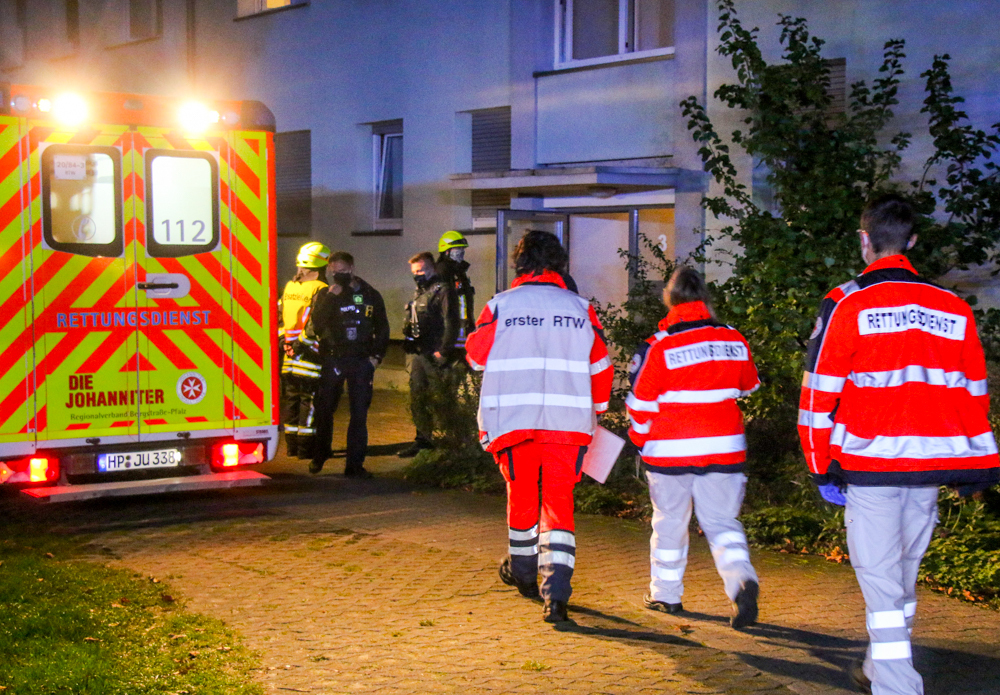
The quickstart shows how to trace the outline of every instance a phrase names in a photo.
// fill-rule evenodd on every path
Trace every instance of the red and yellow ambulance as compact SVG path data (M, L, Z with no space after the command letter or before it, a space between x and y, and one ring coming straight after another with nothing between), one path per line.
M127 94L59 94L43 88L0 84L0 461L0 484L25 484L25 494L48 500L259 484L266 476L243 467L274 457L278 435L276 328L275 221L273 114L257 101L197 104L169 98Z

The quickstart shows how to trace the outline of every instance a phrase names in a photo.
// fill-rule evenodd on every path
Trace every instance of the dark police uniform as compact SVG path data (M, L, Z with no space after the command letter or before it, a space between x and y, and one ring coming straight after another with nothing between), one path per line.
M412 356L410 364L410 380L411 412L417 433L416 441L429 446L433 430L433 416L427 399L432 376L442 367L450 362L455 354L454 346L459 332L458 302L453 285L443 278L435 277L428 282L418 287L412 300L407 306L403 332L405 338L404 351ZM433 356L436 351L444 357L440 363Z
M309 319L300 339L304 349L313 352L321 361L322 369L315 400L316 430L316 449L311 470L319 469L330 456L333 431L332 420L346 381L350 406L350 422L347 433L346 475L362 472L368 442L367 413L372 397L374 368L369 358L381 361L387 349L390 331L383 299L381 294L360 278L355 277L353 286L345 288L339 295L328 291L318 292L314 299Z

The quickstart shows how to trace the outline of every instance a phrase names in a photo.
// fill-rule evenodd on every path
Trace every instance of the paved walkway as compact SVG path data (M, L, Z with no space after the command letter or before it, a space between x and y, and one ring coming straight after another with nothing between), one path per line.
M268 488L62 506L21 512L41 524L62 532L91 534L95 556L171 582L192 609L224 619L262 653L266 670L256 675L269 691L315 693L849 693L842 668L864 648L863 605L851 569L815 558L756 552L753 557L761 577L761 624L741 634L728 628L729 608L703 538L694 540L687 574L684 617L667 616L642 609L641 598L648 580L648 529L644 523L591 516L578 516L578 558L571 612L574 623L559 630L541 622L541 604L521 598L497 579L496 566L506 546L503 498L455 492L415 490L385 473L401 466L398 458L373 456L368 466L381 475L370 481L346 481L336 460L322 476L308 477L304 464L280 459L268 465L275 481ZM922 590L916 631L917 659L930 695L1000 693L1000 615ZM373 434L373 450L383 453L412 436L398 394L378 392L372 417L383 426Z

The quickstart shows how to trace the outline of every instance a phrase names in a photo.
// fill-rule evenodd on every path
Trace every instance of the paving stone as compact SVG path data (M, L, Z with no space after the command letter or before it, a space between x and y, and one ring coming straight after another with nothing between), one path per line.
M688 613L672 617L644 609L641 602L648 585L648 525L639 522L580 515L577 520L578 558L570 613L575 623L555 629L541 621L541 604L524 599L497 579L497 561L507 550L503 499L460 492L415 490L391 474L406 463L390 453L413 437L402 393L378 391L372 408L372 456L365 465L378 476L366 482L342 478L343 459L333 459L320 476L307 476L306 463L280 457L263 468L274 480L267 488L36 508L12 503L11 515L59 532L89 535L94 558L170 581L190 609L221 617L262 654L265 670L255 675L269 692L350 693L697 693L797 693L804 695L850 692L843 668L865 648L863 601L851 569L816 558L754 551L753 558L761 578L761 623L741 633L728 627L730 608L703 538L693 537L683 599ZM915 638L917 662L931 694L983 695L1000 691L1000 619L995 613L921 589ZM335 447L343 448L343 422L337 420Z

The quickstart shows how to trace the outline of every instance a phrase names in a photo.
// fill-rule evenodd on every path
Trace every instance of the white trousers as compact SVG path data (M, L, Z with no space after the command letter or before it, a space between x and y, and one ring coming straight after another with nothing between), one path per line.
M737 519L744 496L746 477L741 473L717 473L669 475L646 471L653 508L651 547L651 572L650 595L653 600L680 604L683 593L683 576L688 555L689 535L688 531L692 508L710 545L717 570L724 583L725 591L730 600L734 600L745 581L758 579L750 560L747 542L742 525Z
M938 488L934 486L905 488L848 486L845 516L850 559L866 602L866 623L870 641L863 668L871 682L873 695L923 695L923 680L913 666L910 637L916 612L916 583L919 567L937 521Z

